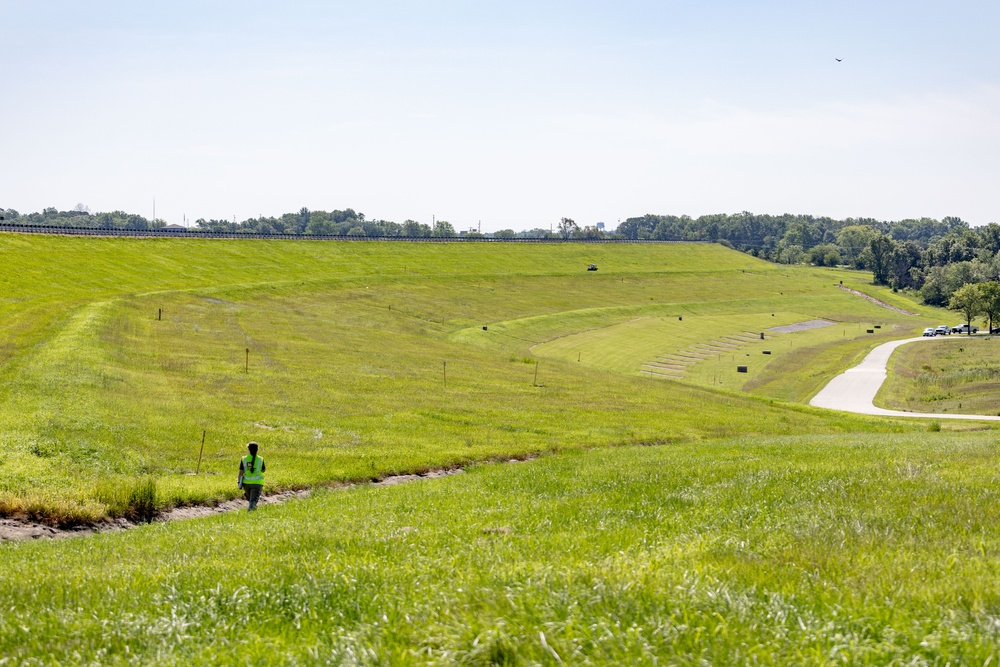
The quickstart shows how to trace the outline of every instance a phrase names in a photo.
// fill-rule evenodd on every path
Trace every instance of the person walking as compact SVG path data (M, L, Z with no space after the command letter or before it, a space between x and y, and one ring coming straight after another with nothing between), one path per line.
M266 469L263 458L257 455L259 445L255 442L250 442L247 446L250 454L241 459L239 470L238 486L244 491L244 495L249 503L248 511L253 511L256 507L262 491L264 479L263 473Z

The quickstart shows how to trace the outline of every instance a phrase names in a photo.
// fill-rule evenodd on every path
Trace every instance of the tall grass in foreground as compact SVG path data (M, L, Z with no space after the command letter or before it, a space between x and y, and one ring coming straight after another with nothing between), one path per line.
M102 480L97 483L94 494L96 499L106 507L108 516L115 518L125 518L132 521L143 522L151 521L157 515L157 494L155 478L148 476L144 476L136 479L128 478L120 478L109 480Z
M924 433L740 439L721 442L578 452L525 463L479 467L459 476L392 487L320 492L311 500L241 513L53 543L20 543L0 546L0 653L13 664L272 665L333 664L386 665L588 664L767 665L810 664L983 665L1000 659L1000 455L991 433Z

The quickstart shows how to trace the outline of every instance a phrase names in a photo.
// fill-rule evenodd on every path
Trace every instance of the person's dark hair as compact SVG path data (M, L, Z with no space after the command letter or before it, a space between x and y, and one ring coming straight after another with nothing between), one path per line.
M255 465L256 456L258 449L258 443L251 441L247 446L251 454L250 470L254 470L253 469Z

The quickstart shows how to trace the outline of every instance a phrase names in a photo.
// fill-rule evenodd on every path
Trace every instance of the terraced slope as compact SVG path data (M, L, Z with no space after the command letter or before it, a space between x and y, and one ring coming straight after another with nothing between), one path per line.
M744 332L734 335L724 336L717 340L713 339L703 343L697 343L679 351L659 357L642 365L643 370L654 375L677 379L684 377L686 370L695 364L710 359L719 359L725 357L731 357L735 361L736 353L741 351L749 344L762 339L758 334L751 332Z

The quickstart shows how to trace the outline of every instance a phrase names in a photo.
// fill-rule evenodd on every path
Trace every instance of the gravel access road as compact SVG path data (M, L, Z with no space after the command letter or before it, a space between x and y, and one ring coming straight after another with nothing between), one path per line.
M937 419L961 419L987 421L1000 421L1000 416L993 416L946 413L922 413L884 409L875 406L873 402L876 394L887 377L887 363L893 351L899 346L911 343L936 341L938 337L915 337L882 344L871 351L859 365L834 378L809 402L812 406L861 414L900 417L913 417Z

